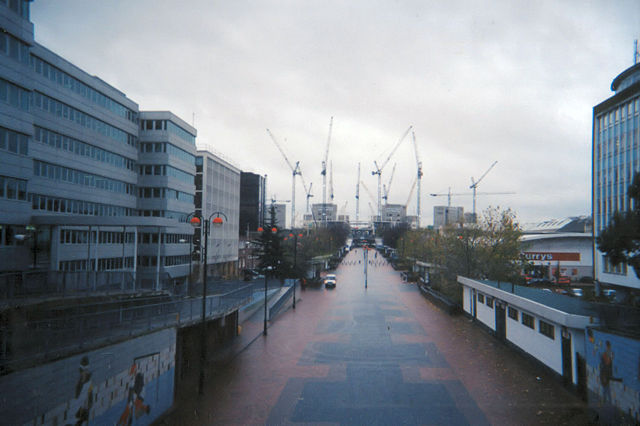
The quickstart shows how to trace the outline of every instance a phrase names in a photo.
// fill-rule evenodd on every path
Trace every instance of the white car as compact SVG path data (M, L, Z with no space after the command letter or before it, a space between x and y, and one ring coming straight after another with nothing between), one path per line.
M335 288L336 286L337 281L336 276L335 274L327 274L324 278L325 289L326 288Z

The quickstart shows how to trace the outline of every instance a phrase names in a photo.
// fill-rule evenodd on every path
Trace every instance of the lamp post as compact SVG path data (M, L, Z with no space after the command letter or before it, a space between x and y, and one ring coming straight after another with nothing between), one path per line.
M264 291L264 322L263 335L267 336L267 298L268 282L267 284L268 276L268 272L274 268L270 265L266 265L264 273L265 282ZM267 248L268 242L265 238L263 245L263 253L265 253ZM273 234L277 233L278 229L274 225L270 230ZM268 231L263 228L259 226L258 231L263 233Z
M289 237L293 237L294 239L294 274L297 274L297 238L303 236L302 232L299 234L294 232L289 234ZM296 300L295 295L296 283L294 279L293 288L293 308L295 311L296 305Z
M201 349L200 360L199 389L199 394L202 395L204 390L205 372L205 365L207 357L206 332L206 309L207 287L207 273L208 239L210 223L217 226L222 226L223 220L228 220L224 213L217 211L211 214L205 222L200 216L195 213L190 214L187 218L192 217L189 221L195 229L203 224L203 232L201 232L200 245L202 245L202 238L204 238L203 282L202 299L201 332ZM213 218L214 214L217 217Z

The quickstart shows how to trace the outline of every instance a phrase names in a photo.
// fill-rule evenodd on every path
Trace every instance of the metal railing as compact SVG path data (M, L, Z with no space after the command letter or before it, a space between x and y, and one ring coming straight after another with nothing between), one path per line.
M45 318L30 320L7 318L0 322L0 375L50 359L54 359L74 353L85 351L90 348L168 327L183 327L199 323L202 317L202 298L181 298L157 303L146 303L136 306L107 306L100 311L100 305L88 305L77 307L76 311L70 310L49 311ZM205 314L208 319L217 318L251 301L253 286L249 284L224 293L207 296ZM81 307L85 312L77 312Z

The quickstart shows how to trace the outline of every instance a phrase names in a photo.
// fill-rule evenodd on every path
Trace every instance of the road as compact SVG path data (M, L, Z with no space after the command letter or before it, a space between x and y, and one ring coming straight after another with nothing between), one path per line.
M371 251L367 290L364 285L362 249L350 252L337 271L337 289L316 288L303 291L296 310L289 309L274 320L266 337L260 336L253 343L210 376L202 399L184 389L176 398L176 408L161 424L364 424L368 425L429 424L505 424L585 424L585 404L559 384L549 372L498 341L464 316L449 316L423 298L414 284L403 284L398 273ZM259 317L246 328L257 327Z

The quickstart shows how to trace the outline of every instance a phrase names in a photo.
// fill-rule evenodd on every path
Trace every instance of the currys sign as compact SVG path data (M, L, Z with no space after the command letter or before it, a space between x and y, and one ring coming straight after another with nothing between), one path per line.
M524 252L523 254L527 260L532 261L580 261L580 253L562 252Z

